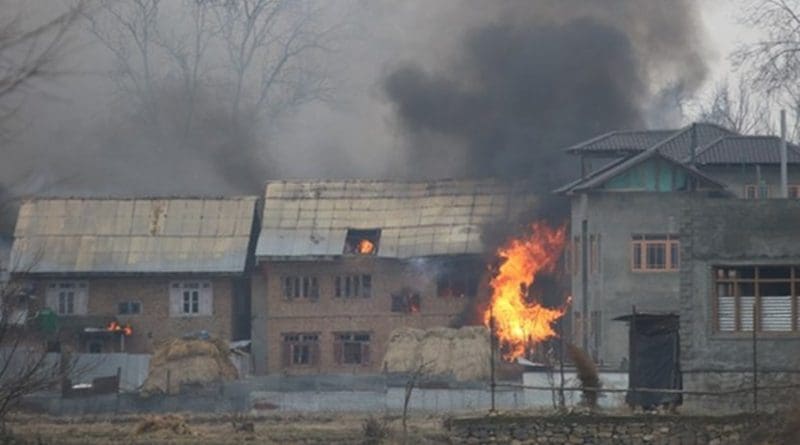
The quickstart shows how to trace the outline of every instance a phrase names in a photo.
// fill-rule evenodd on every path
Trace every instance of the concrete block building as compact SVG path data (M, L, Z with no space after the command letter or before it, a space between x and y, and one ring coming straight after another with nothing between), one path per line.
M685 259L680 268L679 314L680 318L681 360L680 364L684 387L689 390L731 390L751 386L755 373L759 386L785 388L770 391L761 389L760 399L763 405L786 407L794 401L797 389L786 386L800 384L800 250L797 225L800 220L800 200L755 200L699 199L686 203L679 230L682 254ZM698 407L719 406L735 409L752 409L753 393L740 393L726 399L709 399L691 398L686 401Z
M77 352L115 352L150 353L157 341L204 331L225 341L249 337L249 314L248 259L252 250L257 197L216 199L35 199L24 202L19 212L11 255L12 279L25 281L30 305L39 310L47 308L56 316L57 328L49 346L53 351L65 346Z
M256 250L256 267L252 279L253 342L252 347L255 372L297 374L332 373L378 373L390 334L397 327L429 328L463 323L476 296L487 293L487 246L483 239L483 231L489 224L511 224L519 213L530 210L536 203L530 187L493 180L410 182L354 181L281 181L267 183L261 230Z
M647 313L677 313L680 308L680 271L683 257L680 227L684 207L699 199L722 197L731 200L760 200L780 197L780 139L773 136L742 136L712 124L694 124L678 130L635 131L611 132L568 148L566 152L581 157L582 176L556 191L571 200L570 268L573 303L571 313L574 339L588 350L605 367L626 369L628 361L628 335L626 323L614 320L635 310ZM794 200L800 195L800 148L787 144L788 196Z

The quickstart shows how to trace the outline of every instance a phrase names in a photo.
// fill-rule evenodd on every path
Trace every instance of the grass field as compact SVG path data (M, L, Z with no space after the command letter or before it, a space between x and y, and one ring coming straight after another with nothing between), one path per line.
M365 421L367 417L363 415L278 415L270 416L182 415L178 417L153 416L75 417L51 417L19 414L11 417L7 425L16 440L7 443L54 445L145 444L161 445L198 444L206 445L251 443L258 444L345 444L373 443L396 444L403 443L401 422L399 418L375 417L372 425L387 433L382 442L369 440L379 434L365 435ZM442 425L442 419L434 417L414 417L409 420L407 443L416 445L449 443L447 432ZM164 428L154 431L141 431L146 423L153 428ZM236 428L233 421L246 426Z

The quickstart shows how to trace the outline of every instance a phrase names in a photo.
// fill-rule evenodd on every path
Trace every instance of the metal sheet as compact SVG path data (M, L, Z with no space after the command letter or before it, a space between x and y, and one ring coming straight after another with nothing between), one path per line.
M123 273L198 272L240 272L244 270L256 202L255 197L224 199L140 199L126 200L82 199L53 199L33 200L23 203L12 251L13 271L40 273L68 273L73 272L92 273L115 272Z
M486 224L510 219L532 207L536 199L527 183L513 183L496 180L450 180L412 183L406 182L366 181L284 181L270 182L266 189L261 231L256 249L257 257L272 258L342 255L347 229L381 229L381 236L377 256L389 258L408 258L420 256L481 253L484 247L480 239L481 227Z

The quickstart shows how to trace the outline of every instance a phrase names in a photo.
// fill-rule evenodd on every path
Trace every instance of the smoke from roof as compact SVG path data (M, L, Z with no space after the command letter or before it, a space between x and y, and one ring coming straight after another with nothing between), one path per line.
M451 53L440 63L422 65L413 60L397 67L384 78L383 87L396 112L400 127L408 140L409 153L418 175L427 176L443 171L469 176L529 177L535 179L543 193L565 180L565 161L559 150L570 144L613 129L643 128L651 124L671 124L677 102L665 100L665 95L676 97L690 92L702 83L706 70L702 56L694 2L686 0L675 2L620 0L598 2L541 0L535 1L490 2L495 10L483 14L489 18L468 27Z

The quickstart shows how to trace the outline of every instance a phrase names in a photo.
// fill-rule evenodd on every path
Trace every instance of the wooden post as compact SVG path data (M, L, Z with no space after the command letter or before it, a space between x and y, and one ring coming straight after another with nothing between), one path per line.
M490 368L490 377L491 381L490 385L491 397L491 406L490 413L496 413L495 398L496 385L495 372L495 350L496 346L495 341L495 322L493 310L493 304L490 307L490 361L491 359Z

